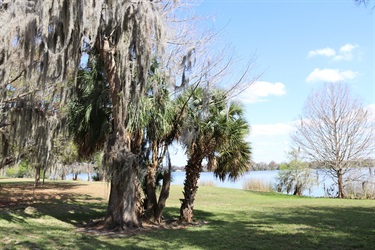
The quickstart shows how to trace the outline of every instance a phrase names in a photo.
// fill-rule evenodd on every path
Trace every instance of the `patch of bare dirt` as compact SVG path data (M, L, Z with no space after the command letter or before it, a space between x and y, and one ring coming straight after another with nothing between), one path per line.
M38 203L49 203L62 202L72 200L83 200L89 202L96 202L106 200L108 196L109 189L106 183L94 183L74 182L70 181L64 182L60 182L47 181L44 185L40 184L40 186L35 188L32 181L21 182L17 179L16 182L10 182L13 181L8 179L6 183L4 180L0 182L0 208L9 208L21 205L28 205Z
M153 223L149 221L142 221L142 227L138 228L134 228L120 229L118 228L110 230L103 227L103 219L98 219L100 220L93 221L87 225L83 227L78 228L77 232L93 235L102 236L106 236L112 238L125 238L145 233L156 230L170 230L181 229L194 226L201 226L209 223L206 221L198 221L189 223L176 220L165 220L159 224Z

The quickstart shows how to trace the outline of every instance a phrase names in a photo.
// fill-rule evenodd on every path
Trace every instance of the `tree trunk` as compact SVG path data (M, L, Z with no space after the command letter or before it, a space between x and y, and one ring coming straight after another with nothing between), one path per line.
M107 211L107 216L105 222L107 228L118 229L124 230L139 227L141 226L139 218L138 202L140 197L139 192L136 168L134 165L134 155L130 152L121 151L123 152L117 152L117 157L112 158L111 175L111 185L109 201ZM116 144L118 144L120 140L117 140Z
M295 185L295 189L293 195L300 196L302 196L302 185L298 183Z
M189 222L189 223L193 221L193 210L195 197L198 187L198 180L200 176L200 173L202 169L201 164L202 160L196 157L191 157L188 161L186 168L186 175L184 183L184 192L183 190L184 199L180 199L181 203L182 202L180 210L180 219L185 222Z
M337 179L338 183L337 181L338 187L338 198L345 198L344 188L343 179L342 169L339 169L337 172Z
M157 223L161 223L162 219L162 213L166 203L167 198L168 200L170 188L171 172L171 167L169 167L169 170L164 172L163 180L163 184L161 192L159 198L156 211L155 212L154 216Z
M146 208L145 214L148 218L152 220L154 219L154 215L156 211L157 206L156 189L156 170L152 164L149 164L146 179L146 195L147 195L146 199L146 203L145 210Z
M46 169L46 168L45 166L43 169L43 179L42 184L44 187L45 183Z
M40 166L36 166L35 169L35 179L34 186L35 188L39 186L38 185L40 180L40 174L41 168Z
M91 177L90 166L90 162L88 165L87 172L88 170L88 174L87 181L90 182L91 181Z

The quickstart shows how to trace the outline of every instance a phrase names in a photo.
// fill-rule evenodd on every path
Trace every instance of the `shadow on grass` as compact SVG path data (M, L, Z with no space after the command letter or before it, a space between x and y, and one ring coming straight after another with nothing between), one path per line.
M311 207L305 206L297 208L278 208L271 212L251 212L219 213L213 214L198 210L195 213L197 219L208 221L207 225L179 230L170 230L166 233L159 232L146 236L155 241L162 236L165 242L175 242L169 246L176 249L181 246L204 249L270 249L274 248L279 249L372 249L375 245L375 208L353 207ZM167 214L175 214L177 209L168 209Z
M0 235L5 236L0 239L0 249L114 249L118 247L110 242L99 240L97 236L77 233L76 229L86 223L93 219L99 218L104 216L106 209L106 204L103 199L84 194L64 192L51 193L50 191L67 191L73 188L85 184L73 183L50 183L38 189L39 193L33 196L33 200L27 199L28 194L32 194L32 183L17 183L9 184L7 183L0 192L0 199L4 207L0 208ZM17 197L14 199L9 199L13 197Z

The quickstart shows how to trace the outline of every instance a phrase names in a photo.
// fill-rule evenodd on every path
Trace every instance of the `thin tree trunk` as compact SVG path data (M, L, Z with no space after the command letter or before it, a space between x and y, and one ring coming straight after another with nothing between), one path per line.
M184 183L184 190L183 192L184 198L179 200L182 202L180 209L180 219L185 222L189 222L189 223L193 221L193 212L195 196L198 188L198 180L200 176L201 168L201 164L202 160L192 157L188 161L186 168L186 175Z
M169 170L164 172L163 180L163 184L161 192L159 198L156 211L154 216L157 223L161 223L163 210L166 204L166 200L168 199L170 190L171 171L171 167L169 167Z
M87 181L90 182L91 181L91 177L90 166L90 162L88 165L87 172L88 170L88 174Z
M34 186L35 188L39 186L38 185L40 180L40 174L41 168L40 166L36 166L35 169L35 179Z
M42 184L44 187L45 183L46 169L46 168L45 166L43 169L43 179Z

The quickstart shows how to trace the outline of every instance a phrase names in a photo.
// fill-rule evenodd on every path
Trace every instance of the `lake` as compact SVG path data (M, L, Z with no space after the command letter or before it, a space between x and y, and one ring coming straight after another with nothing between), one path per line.
M214 183L218 187L228 188L243 189L244 185L247 181L256 180L271 184L274 187L276 184L276 178L279 170L272 170L268 171L253 171L247 172L236 180L235 182L226 180L225 181L221 181L214 176L212 172L202 172L200 176L199 182L206 182ZM325 172L321 170L315 170L315 173L318 177L318 184L313 186L310 190L305 190L303 193L304 196L318 197L322 197L326 196L325 188L331 187L335 183L332 179L326 176ZM185 177L185 172L181 171L179 172L172 172L172 180L171 185L183 185ZM81 180L87 180L87 174L79 174L78 177ZM72 179L72 174L66 175L66 179ZM368 168L362 170L362 172L368 171ZM373 173L375 170L373 167Z
M279 170L268 170L270 171L264 170L266 171L253 171L247 172L235 181L236 182L226 180L222 181L216 178L212 172L203 172L201 173L199 181L206 182L212 182L218 187L228 188L243 189L244 185L247 181L255 180L259 180L265 183L270 183L274 187L276 184L276 178L278 174ZM330 185L334 183L331 179L327 178L323 184L313 186L312 190L305 190L302 195L316 197L321 197L325 195L324 189L324 185L328 187ZM172 185L183 185L184 180L185 176L185 172L172 172ZM322 172L319 176L323 176Z

